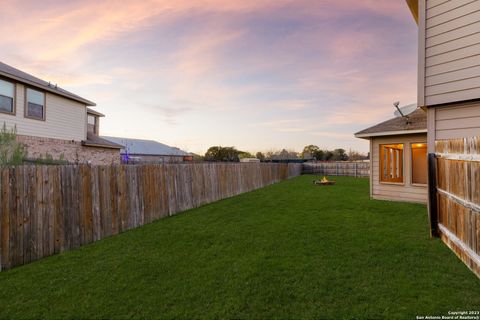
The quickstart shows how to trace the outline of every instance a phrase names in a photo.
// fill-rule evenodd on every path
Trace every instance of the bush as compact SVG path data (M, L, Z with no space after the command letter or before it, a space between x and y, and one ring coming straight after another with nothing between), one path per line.
M0 166L13 165L21 165L23 162L27 154L27 150L25 144L19 143L16 139L17 136L16 131L16 126L12 129L7 129L5 122L0 132Z

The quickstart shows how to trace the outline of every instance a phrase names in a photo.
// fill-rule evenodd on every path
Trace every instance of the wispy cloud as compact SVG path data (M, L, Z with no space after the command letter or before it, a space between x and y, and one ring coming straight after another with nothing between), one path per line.
M235 145L243 149L259 149L279 146L284 142L288 148L299 148L315 139L366 149L365 144L353 138L347 139L354 132L391 115L391 101L411 102L415 97L415 70L416 66L415 27L404 2L388 0L274 0L240 1L207 0L83 1L20 1L2 1L0 13L1 52L3 61L94 100L107 115L102 124L103 133L153 138L168 143L185 146L193 150L217 143Z

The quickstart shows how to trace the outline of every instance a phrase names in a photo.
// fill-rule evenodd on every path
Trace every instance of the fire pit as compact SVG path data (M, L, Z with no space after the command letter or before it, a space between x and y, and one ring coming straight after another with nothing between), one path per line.
M325 176L320 180L315 180L312 182L316 185L333 185L337 182L335 181L329 181Z

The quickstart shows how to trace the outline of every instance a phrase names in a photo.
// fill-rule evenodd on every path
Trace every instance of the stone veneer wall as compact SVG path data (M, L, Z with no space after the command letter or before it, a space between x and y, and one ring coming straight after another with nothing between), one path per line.
M45 158L47 153L55 159L59 159L63 153L63 159L73 164L86 163L94 165L101 165L120 164L120 150L116 149L96 147L91 147L83 146L81 142L70 140L65 140L28 136L18 135L17 140L27 146L28 156L29 159L34 159L42 157Z

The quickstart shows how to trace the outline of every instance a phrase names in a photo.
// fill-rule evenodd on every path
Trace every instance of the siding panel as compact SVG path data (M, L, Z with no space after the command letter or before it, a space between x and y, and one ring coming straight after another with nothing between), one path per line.
M457 128L467 129L470 128L475 128L479 127L480 121L480 117L471 117L469 118L456 118L449 120L442 120L436 121L436 126L437 130L449 130Z
M465 104L461 106L437 108L436 113L436 120L445 120L463 118L480 117L480 106L477 104Z
M463 0L435 1L429 0L422 12L425 19L425 39L421 36L425 43L425 48L420 48L424 55L419 55L419 91L424 92L424 96L417 102L421 105L435 105L452 103L480 98L480 0Z
M459 0L455 1L447 1L437 5L434 7L427 8L427 18L429 19L435 16L448 13L448 12L465 5L466 5L476 1L474 0Z
M467 4L455 8L455 9L448 11L443 14L430 18L427 17L427 21L426 25L427 29L447 22L462 18L462 17L472 13L480 10L480 1L475 1ZM458 3L462 3L462 0L454 0L451 2ZM427 13L428 15L428 10Z
M427 0L426 2L426 6L429 10L430 9L434 7L438 6L450 1L451 0Z
M465 48L471 46L474 44L480 43L480 29L477 29L477 33L472 34L470 35L466 35L460 38L441 44L435 45L430 47L429 48L427 44L426 54L426 58L431 57L437 55L443 54L451 51L455 51L459 48Z
M480 21L472 24L439 34L434 36L426 35L426 47L429 48L433 46L441 44L458 39L474 34L480 31Z
M442 64L461 59L474 56L476 55L480 55L480 43L475 43L467 47L457 48L452 47L450 51L445 53L430 57L426 57L426 68L436 65Z
M480 76L480 65L476 66L469 68L463 69L445 73L439 75L427 76L425 81L426 86L431 86L451 82L459 81L461 80L474 78Z
M460 19L452 20L426 30L426 37L428 38L461 28L477 22L479 21L480 11L476 11L464 16Z
M470 137L480 136L480 128L461 128L463 129L442 130L437 130L436 133L436 137L438 140L453 139L459 138Z
M463 90L470 89L480 88L480 76L477 77L450 82L442 84L430 86L426 86L425 91L427 96L431 96L441 94L454 92L458 92Z
M435 105L455 102L468 100L479 99L480 95L480 88L473 89L461 91L448 93L440 95L426 97L426 105Z
M469 103L460 105L447 107L440 107L436 108L435 117L435 135L437 140L461 138L476 136L480 136L480 103Z

